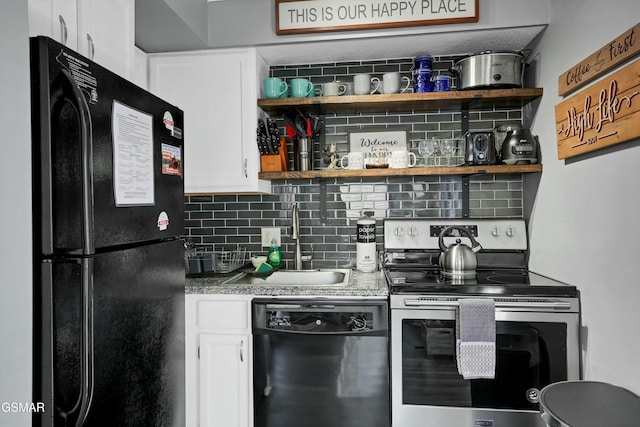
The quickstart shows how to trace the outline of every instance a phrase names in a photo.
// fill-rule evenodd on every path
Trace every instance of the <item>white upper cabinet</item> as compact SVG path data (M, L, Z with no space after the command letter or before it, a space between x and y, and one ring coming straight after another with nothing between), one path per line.
M257 179L260 166L256 137L258 111L256 101L260 94L260 80L268 74L268 67L254 48L188 52L149 55L150 90L158 96L176 105L184 111L185 167L185 193L258 192L270 192L270 182Z
M135 30L135 5L134 0L28 0L30 36L40 35L48 36L123 77L128 79L132 77L134 64Z
M77 51L78 25L77 0L28 0L30 37L40 35L47 36L72 49Z
M135 4L133 0L79 0L78 5L78 51L99 64L125 78L129 79L133 76L135 48Z

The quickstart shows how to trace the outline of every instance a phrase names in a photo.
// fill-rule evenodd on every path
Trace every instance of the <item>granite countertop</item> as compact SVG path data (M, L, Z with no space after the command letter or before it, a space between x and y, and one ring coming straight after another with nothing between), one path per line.
M187 276L185 294L232 294L266 296L337 296L360 297L387 297L389 293L385 277L381 271L370 273L363 273L352 269L350 284L346 286L315 286L311 285L291 286L272 286L224 284L224 282L241 273L214 274L193 276Z

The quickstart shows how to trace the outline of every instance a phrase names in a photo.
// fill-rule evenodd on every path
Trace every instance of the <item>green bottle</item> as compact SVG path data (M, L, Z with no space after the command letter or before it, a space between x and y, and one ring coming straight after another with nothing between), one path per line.
M277 242L275 238L273 238L268 253L268 258L267 262L274 268L281 268L281 249L277 246Z

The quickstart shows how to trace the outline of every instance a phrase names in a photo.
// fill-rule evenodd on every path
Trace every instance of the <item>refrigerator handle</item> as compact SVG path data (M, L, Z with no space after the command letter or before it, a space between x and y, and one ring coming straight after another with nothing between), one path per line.
M94 357L93 334L93 268L94 258L82 258L81 263L82 291L82 297L81 338L81 393L79 402L79 411L76 423L76 427L82 427L87 417L93 396L94 386Z
M82 427L87 419L93 396L95 379L94 370L93 317L93 292L94 258L80 258L80 317L79 321L80 331L80 340L79 357L80 373L78 395L73 407L69 410L57 407L58 416L65 420L66 426ZM54 383L55 376L52 371L51 384L46 387L52 392L50 398L53 403L56 387ZM46 271L49 276L49 283L53 283L50 269ZM55 304L51 303L50 310L54 310ZM53 318L55 314L51 312L48 318ZM48 355L52 359L54 355ZM75 422L71 421L75 418Z
M92 130L92 126L90 113L88 105L81 91L70 72L64 68L60 73L67 82L79 113L79 124L81 136L81 148L82 164L81 168L82 180L82 255L90 255L94 254L93 229L93 193Z

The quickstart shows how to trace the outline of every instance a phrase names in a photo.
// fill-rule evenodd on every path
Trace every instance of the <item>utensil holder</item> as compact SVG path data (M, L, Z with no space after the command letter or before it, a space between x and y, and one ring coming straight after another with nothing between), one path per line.
M302 171L308 171L313 170L313 140L306 138L298 138L298 166L297 170Z

